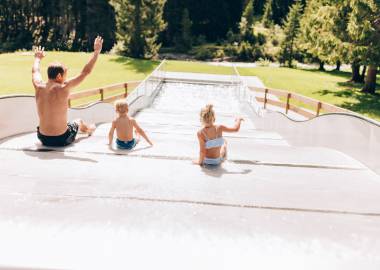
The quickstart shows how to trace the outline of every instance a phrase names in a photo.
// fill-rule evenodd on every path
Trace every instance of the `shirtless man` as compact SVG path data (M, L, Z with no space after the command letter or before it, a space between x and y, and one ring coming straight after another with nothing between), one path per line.
M44 48L39 47L35 51L35 58L32 73L32 79L34 87L39 118L39 127L37 127L37 135L42 144L48 146L66 146L74 142L78 131L91 135L95 128L94 125L89 125L85 123L80 119L73 122L68 122L67 111L68 113L68 99L70 94L70 90L77 86L90 74L94 67L98 57L102 49L103 39L97 36L94 43L94 52L90 60L85 66L80 74L70 79L66 80L67 74L67 69L62 63L53 63L48 66L48 82L43 82L40 70L40 63L45 55Z

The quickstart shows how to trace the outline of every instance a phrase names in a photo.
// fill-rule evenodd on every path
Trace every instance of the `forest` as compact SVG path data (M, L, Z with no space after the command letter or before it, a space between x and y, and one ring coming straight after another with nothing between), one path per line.
M105 40L104 51L112 51L129 57L150 59L155 58L161 53L168 52L194 54L195 59L204 60L218 59L232 61L245 61L278 62L291 68L296 62L305 63L318 63L320 70L324 70L326 64L335 66L338 71L342 64L349 64L352 69L351 81L364 83L363 91L371 93L376 92L376 78L380 61L380 0L224 0L59 0L0 0L0 52L10 52L20 50L30 50L33 46L42 45L48 50L69 51L91 51L93 38L101 34Z

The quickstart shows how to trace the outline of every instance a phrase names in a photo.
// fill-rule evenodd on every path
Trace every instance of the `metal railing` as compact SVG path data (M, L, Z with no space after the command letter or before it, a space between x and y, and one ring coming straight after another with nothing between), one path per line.
M163 60L148 77L147 77L130 93L129 94L127 98L128 103L131 104L141 97L144 96L154 97L155 93L158 88L163 82L165 78L165 71L164 69L166 64L166 60Z
M248 103L257 115L262 116L262 109L259 103L258 102L254 92L250 91L247 82L241 76L238 70L234 64L233 67L235 74L236 79L238 83L237 84L237 95L240 102L244 102Z

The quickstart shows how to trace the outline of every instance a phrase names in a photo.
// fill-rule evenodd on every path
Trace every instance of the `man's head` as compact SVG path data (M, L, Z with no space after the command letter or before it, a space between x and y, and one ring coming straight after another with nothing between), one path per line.
M128 112L129 106L128 108L128 103L124 100L119 100L115 102L115 110L118 114L123 115L127 114Z
M66 79L67 73L67 68L62 64L58 62L54 62L56 63L51 63L48 67L47 74L48 72L48 79L51 80L55 81L59 83L63 83Z

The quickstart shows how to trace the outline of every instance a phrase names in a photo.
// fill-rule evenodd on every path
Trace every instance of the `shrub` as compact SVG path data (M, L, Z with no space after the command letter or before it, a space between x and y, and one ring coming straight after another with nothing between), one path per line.
M202 60L213 59L215 54L215 51L211 49L206 47L203 47L199 49L196 54L195 57L197 60Z
M202 45L207 43L206 36L204 35L199 35L195 40L195 45Z
M252 60L253 58L253 53L252 55L253 50L252 45L249 43L244 41L240 43L238 50L238 59L244 61Z
M215 54L215 56L214 54L215 58L218 58L223 59L225 57L225 53L223 49L218 49Z
M267 67L270 65L271 61L269 59L265 58L261 58L256 62L258 66Z
M262 33L258 33L256 39L259 45L261 46L265 44L266 42L266 36Z

